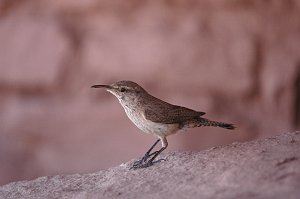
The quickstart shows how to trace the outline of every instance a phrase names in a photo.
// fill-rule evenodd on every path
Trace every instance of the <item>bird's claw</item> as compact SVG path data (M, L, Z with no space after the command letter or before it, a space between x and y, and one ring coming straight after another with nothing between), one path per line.
M141 165L144 165L149 157L146 155L145 156L138 160L134 162L131 168L130 169L130 170L133 169L141 168Z
M166 159L161 159L154 161L150 159L151 160L147 161L144 159L145 155L143 158L137 161L135 161L130 169L130 170L133 169L144 168L151 166L156 163L158 163L162 161L166 161Z
M154 164L153 163L152 161L150 161L146 162L134 163L130 169L130 170L133 169L134 170L140 168L145 168L150 166Z

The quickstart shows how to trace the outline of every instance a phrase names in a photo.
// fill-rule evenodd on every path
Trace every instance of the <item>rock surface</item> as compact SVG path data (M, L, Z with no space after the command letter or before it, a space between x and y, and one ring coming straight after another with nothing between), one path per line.
M244 143L234 143L227 146L213 148L199 152L178 152L168 153L163 155L168 161L158 163L151 167L143 169L133 170L128 169L132 161L110 169L94 173L87 174L61 175L49 177L41 177L31 181L26 181L14 182L0 187L0 198L12 199L15 198L74 198L78 199L85 198L172 198L174 199L191 198L291 198L298 199L300 195L300 132L288 133L261 140Z

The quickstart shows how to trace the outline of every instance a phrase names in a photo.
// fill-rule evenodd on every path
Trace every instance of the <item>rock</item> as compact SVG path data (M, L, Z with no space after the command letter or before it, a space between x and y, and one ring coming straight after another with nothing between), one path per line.
M148 168L133 170L129 170L132 161L126 163L116 167L94 173L86 174L63 175L40 177L31 181L24 181L14 182L0 187L0 198L12 199L17 198L75 198L77 199L86 198L177 198L270 198L279 199L284 198L297 199L300 195L300 132L286 133L273 137L261 140L244 143L234 143L227 146L213 148L199 152L179 152L167 153L163 155L167 160L156 164Z

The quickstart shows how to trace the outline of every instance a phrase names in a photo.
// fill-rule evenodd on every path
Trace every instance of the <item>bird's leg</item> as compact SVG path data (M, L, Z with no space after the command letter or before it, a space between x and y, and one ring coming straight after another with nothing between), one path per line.
M151 152L153 149L157 144L160 140L158 139L151 147L145 154L142 158L142 161L145 162L146 162L148 158L152 156L155 152L151 153Z
M156 163L162 161L166 161L166 160L162 158L158 160L154 161L154 160L161 152L167 148L167 146L163 147L160 149L161 150L156 151L151 154L150 155L150 156L155 155L147 162L148 166L150 166L154 163Z
M153 146L149 149L143 158L135 162L134 163L132 167L130 169L144 168L153 165L153 164L164 160L165 162L165 159L160 159L156 161L153 160L161 153L161 152L167 148L168 144L165 140L165 147L164 145L161 149L150 154L151 151L159 141L158 139ZM149 156L150 157L153 156L152 158L148 160Z
M167 140L165 137L161 138L162 146L162 148L160 150L156 151L151 154L150 155L150 156L155 155L147 162L146 166L147 168L147 165L150 166L154 163L160 162L161 161L165 161L165 159L161 159L154 161L154 160L161 152L167 148L168 144Z
M154 155L155 151L154 153L151 153L151 152L153 149L157 144L160 140L158 139L150 148L145 154L142 158L134 162L132 167L129 169L138 168L138 166L143 164L143 163L147 161L147 159L153 155Z

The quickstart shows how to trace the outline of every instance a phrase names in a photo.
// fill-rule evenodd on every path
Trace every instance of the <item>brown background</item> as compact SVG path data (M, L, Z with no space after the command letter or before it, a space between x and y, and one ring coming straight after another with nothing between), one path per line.
M235 123L238 129L233 132L215 128L197 128L169 137L169 151L180 150L200 150L208 147L222 145L237 141L244 141L283 132L299 129L300 117L300 1L292 0L263 1L259 0L220 0L216 1L204 0L145 1L133 0L62 0L58 1L38 0L1 0L0 5L0 185L14 180L29 179L39 176L66 173L80 173L96 171L116 165L142 155L156 138L143 134L126 118L124 111L113 96L101 90L90 89L91 84L110 83L121 80L132 80L138 82L152 94L169 102L206 112L208 118Z

